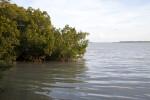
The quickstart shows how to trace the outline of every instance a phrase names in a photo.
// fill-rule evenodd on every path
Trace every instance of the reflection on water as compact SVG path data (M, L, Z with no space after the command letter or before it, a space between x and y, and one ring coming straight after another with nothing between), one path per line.
M76 62L55 62L35 63L27 63L22 62L18 63L18 67L17 68L12 70L11 73L9 72L6 78L5 78L7 86L7 90L3 93L0 95L1 99L0 100L42 100L40 99L46 100L50 100L50 98L56 98L60 99L61 98L65 98L67 95L68 97L67 98L74 98L71 96L75 95L80 94L76 92L78 91L77 90L83 87L80 87L80 84L85 83L82 79L86 77L87 76L83 73L87 70L85 66L85 62L84 60L80 60Z
M150 44L144 43L132 43L130 44L126 43L122 44L118 43L108 43L104 44L100 43L91 43L87 49L87 53L86 53L84 58L79 60L75 62L47 62L43 63L19 62L18 67L14 69L7 73L7 75L4 79L7 87L6 91L0 94L0 100L40 100L63 99L83 100L87 99L92 100L90 99L97 100L150 100Z

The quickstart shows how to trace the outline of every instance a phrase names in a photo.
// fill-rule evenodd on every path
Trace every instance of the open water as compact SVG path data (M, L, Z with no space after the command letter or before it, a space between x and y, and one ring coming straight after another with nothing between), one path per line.
M4 79L4 83L7 88L3 93L0 93L0 100L150 100L150 43L90 43L87 49L87 52L83 58L75 62L55 62L57 61L40 63L22 62L18 62L18 66L7 73Z

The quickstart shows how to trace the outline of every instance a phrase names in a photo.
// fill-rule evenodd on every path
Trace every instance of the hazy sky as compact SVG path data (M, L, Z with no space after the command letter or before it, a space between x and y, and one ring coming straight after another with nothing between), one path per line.
M72 27L76 27L77 30L81 30L85 32L89 32L90 34L91 35L87 38L91 41L94 42L106 42L125 41L129 40L136 41L150 41L150 0L10 0L15 3L16 3L20 6L24 6L26 9L29 5L30 6L37 9L38 8L43 11L47 11L51 17L52 24L56 27L58 28L62 28L67 24L68 24Z

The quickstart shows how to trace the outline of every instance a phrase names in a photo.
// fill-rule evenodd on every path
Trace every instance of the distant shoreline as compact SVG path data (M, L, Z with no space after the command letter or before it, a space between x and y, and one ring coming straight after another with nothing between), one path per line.
M91 43L150 43L150 41L120 41L118 42L88 42Z
M121 42L117 42L120 43L150 43L150 41L119 41Z

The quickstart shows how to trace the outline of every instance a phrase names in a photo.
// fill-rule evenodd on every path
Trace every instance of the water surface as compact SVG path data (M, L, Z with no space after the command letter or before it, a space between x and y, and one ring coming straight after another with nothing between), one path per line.
M84 58L79 60L75 62L50 62L40 63L22 62L18 62L18 67L15 68L8 72L4 80L7 88L4 93L0 93L0 100L54 100L92 100L150 100L150 43L90 43L87 49L87 53L85 54Z

